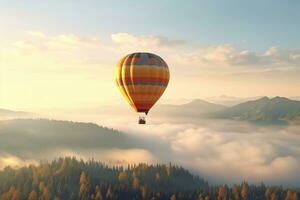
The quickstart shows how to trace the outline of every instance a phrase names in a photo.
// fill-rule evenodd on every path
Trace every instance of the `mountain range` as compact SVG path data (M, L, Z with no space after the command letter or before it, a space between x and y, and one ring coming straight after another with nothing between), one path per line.
M201 100L195 100L189 103L180 105L159 105L153 112L154 115L158 114L160 115L172 117L186 117L213 118L217 119L238 120L250 121L251 122L263 124L277 124L298 123L300 120L300 101L293 100L283 97L275 97L273 98L263 97L258 99L245 102L234 106L228 107L218 104L216 104Z
M207 114L217 112L225 109L227 107L222 105L218 104L211 103L203 100L197 99L188 103L179 105L175 105L167 104L163 105L158 105L151 110L151 115L158 115L176 117L202 117Z
M283 97L276 97L272 98L264 97L257 100L249 101L225 109L215 113L210 114L212 117L229 119L238 120L243 120L250 121L258 123L283 124L290 122L295 122L299 121L300 117L300 101L293 100Z
M293 123L300 124L300 101L290 99L283 97L276 97L272 98L266 97L261 97L261 98L244 102L233 106L226 106L219 104L212 103L203 100L197 99L185 104L178 105L166 104L161 104L156 106L151 110L150 115L154 117L181 118L204 118L215 119L238 120L248 121L260 124L288 124ZM30 117L30 113L10 111L10 110L0 109L0 115L1 119L19 117ZM121 109L113 109L109 107L103 107L107 109L102 109L101 113L112 113L119 114Z

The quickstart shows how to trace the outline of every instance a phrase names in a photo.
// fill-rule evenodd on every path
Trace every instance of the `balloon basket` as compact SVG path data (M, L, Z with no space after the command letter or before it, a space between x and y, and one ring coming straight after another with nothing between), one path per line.
M139 116L138 124L146 124L146 118L142 116Z

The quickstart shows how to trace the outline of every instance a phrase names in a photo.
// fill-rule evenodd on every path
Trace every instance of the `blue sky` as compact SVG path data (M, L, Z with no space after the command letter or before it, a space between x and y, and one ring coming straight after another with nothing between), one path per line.
M279 0L253 0L249 1L233 0L224 1L216 0L203 0L177 1L173 0L151 1L132 0L128 1L108 1L90 0L86 1L72 0L57 0L47 1L31 0L25 1L12 0L8 1L0 1L1 5L0 12L6 16L11 16L10 22L1 20L1 24L8 28L3 31L9 34L23 30L36 30L54 33L64 33L69 32L88 35L100 34L107 38L111 33L122 32L129 32L135 34L145 34L160 35L185 40L202 45L226 43L237 44L245 48L256 50L262 50L272 46L279 46L285 48L295 48L299 46L300 42L300 28L299 24L300 14L300 1L294 0L281 1Z
M289 97L300 96L300 25L300 0L254 0L250 1L234 0L199 0L181 1L169 0L153 1L131 0L124 1L76 0L28 0L24 1L16 0L0 1L0 58L0 107L24 110L33 110L38 107L44 108L63 107L90 107L123 100L117 89L114 79L115 64L124 55L138 51L148 51L160 55L168 63L171 74L171 81L161 101L170 102L170 100L216 97L223 95L242 97L265 96L284 96Z

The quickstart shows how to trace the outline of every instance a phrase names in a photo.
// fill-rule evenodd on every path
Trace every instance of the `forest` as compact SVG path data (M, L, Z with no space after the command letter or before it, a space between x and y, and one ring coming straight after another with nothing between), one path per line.
M7 167L0 171L0 200L231 200L281 200L297 200L300 193L300 188L294 188L290 189L279 186L267 186L262 183L259 185L251 185L246 182L236 185L209 185L208 182L198 176L194 175L185 169L179 166L171 164L159 164L155 165L145 164L130 164L126 167L122 166L113 166L93 160L84 161L76 159L75 157L68 157L64 158L59 158L50 162L42 162L38 165L32 165L16 169Z

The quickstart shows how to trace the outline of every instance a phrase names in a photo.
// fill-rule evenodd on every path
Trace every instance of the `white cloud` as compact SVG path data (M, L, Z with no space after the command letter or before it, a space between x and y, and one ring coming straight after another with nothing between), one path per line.
M254 183L259 183L263 181L268 184L295 186L300 186L300 150L299 145L300 141L299 126L274 127L270 126L266 127L231 121L213 121L201 119L188 123L180 121L156 118L148 121L146 126L136 125L136 116L113 114L109 116L95 115L90 116L77 113L69 113L73 120L82 120L98 122L100 124L107 124L112 128L122 130L125 134L126 141L112 143L108 146L104 147L97 143L87 145L87 138L97 141L98 134L86 136L86 133L75 133L62 134L54 132L39 134L39 142L47 141L42 151L37 151L37 143L30 144L37 139L33 134L31 141L20 139L18 143L22 148L15 148L15 144L6 143L8 137L28 138L31 131L26 131L15 136L11 134L3 134L6 149L2 148L2 152L14 158L10 163L14 164L16 159L20 164L28 164L26 159L39 160L44 158L53 159L59 156L74 156L84 159L93 158L115 164L122 164L143 162L154 163L166 163L171 162L182 166L194 172L207 179L212 183L238 183L244 180ZM0 167L9 162L0 159ZM118 147L126 143L126 148ZM69 143L64 141L74 141ZM22 152L24 148L28 150Z
M175 39L150 35L136 35L128 33L111 34L112 40L106 41L97 36L85 36L73 34L59 34L53 35L41 32L29 31L20 39L16 39L12 41L0 42L0 58L2 85L2 106L20 109L26 109L34 107L68 107L70 101L74 102L73 106L82 106L88 104L95 106L100 102L111 102L112 95L115 100L120 97L118 93L110 93L116 89L113 79L115 66L121 57L135 51L149 51L161 55L170 67L171 77L168 89L164 95L167 99L182 98L186 96L193 98L223 94L244 96L269 95L285 95L291 96L299 90L299 69L299 50L285 50L273 47L262 53L245 50L241 50L230 44L202 47L197 48L197 44L185 43ZM191 88L191 83L199 85ZM96 90L105 92L94 94ZM78 96L77 91L81 91L82 95ZM186 91L184 95L177 91ZM61 97L58 102L57 96Z
M19 157L7 154L5 155L0 155L0 169L2 169L8 166L14 168L19 168L25 166L33 165L37 165L39 163L36 160L32 159L23 159Z
M64 34L53 36L49 36L41 32L34 32L30 31L26 33L30 36L27 40L23 41L20 41L15 43L17 46L26 48L27 47L34 47L41 50L45 51L49 51L70 50L79 49L88 47L92 47L96 48L100 46L101 45L99 37L87 37L79 36L72 34Z
M134 125L131 127L122 127L122 130L132 133L137 136L147 138L153 147L150 152L163 162L170 161L179 164L200 174L213 183L237 183L246 180L252 183L259 183L263 181L268 184L281 184L293 186L300 185L299 179L300 169L300 152L298 146L300 139L299 135L294 134L300 130L300 127L294 126L277 128L275 127L257 127L253 125L235 122L231 123L218 121L196 124L173 123L153 124L142 127ZM155 140L160 146L161 150L157 150L158 146L154 144ZM166 153L157 153L157 151L162 152Z
M217 66L234 66L233 69L237 66L246 66L251 69L254 66L261 66L275 68L284 68L300 66L300 49L283 49L276 47L272 47L263 52L258 52L247 50L242 50L231 44L214 45L205 47L198 48L192 47L189 43L189 48L182 48L182 44L186 42L182 40L176 40L165 37L149 35L136 35L128 33L116 33L111 35L111 42L105 43L101 42L100 37L86 36L81 36L73 34L48 35L42 32L34 31L28 31L25 38L11 43L0 44L0 50L1 62L6 65L14 64L31 65L49 65L54 66L59 64L70 65L92 65L105 62L106 64L113 65L119 57L133 51L149 51L162 54L168 61L177 66L191 65L197 67L206 67L211 70Z
M151 51L163 54L167 60L180 66L182 65L205 66L209 68L216 66L247 66L251 68L253 66L261 66L279 68L291 67L300 65L300 49L284 49L276 47L271 47L264 52L258 52L247 50L242 50L231 44L225 44L196 48L190 44L186 44L191 48L182 48L182 44L186 42L182 40L176 40L161 36L145 35L136 35L128 33L116 33L111 35L111 42L104 44L99 37L87 36L83 36L72 34L48 35L42 32L34 31L28 31L26 37L22 40L20 40L7 44L0 43L0 48L1 62L8 63L14 63L20 60L20 63L30 64L32 62L57 64L57 62L68 64L81 64L88 65L92 63L96 63L105 62L111 64L120 57L132 51Z
M100 37L89 37L79 36L72 34L64 34L51 36L45 34L41 32L35 32L29 31L23 39L12 42L4 43L0 43L0 48L1 64L7 68L13 66L14 68L21 67L21 69L25 67L34 69L43 67L44 68L52 68L50 69L59 68L63 68L67 65L73 64L79 64L84 61L97 58L96 55L103 51L104 46L100 41Z
M166 37L149 35L135 35L128 33L116 33L111 35L112 42L124 48L130 49L134 49L142 51L147 51L151 50L155 51L163 49L168 49L176 47L181 45L185 43L183 40L173 40Z
M29 35L35 37L44 38L48 37L42 32L38 31L27 31L26 33Z
M300 49L281 49L277 47L270 47L262 56L262 58L265 59L268 64L283 65L299 65L300 63Z
M156 163L158 162L154 156L152 155L150 151L144 149L134 148L122 149L116 148L112 148L106 149L99 147L100 148L87 149L83 148L79 150L75 148L50 149L48 149L41 153L37 153L33 155L38 161L47 155L47 160L55 160L58 156L63 157L76 157L77 159L81 159L87 161L91 159L97 160L108 164L115 165L123 165L127 166L128 164L135 163ZM27 164L26 162L24 163L20 162L20 166ZM20 160L22 158L17 158ZM1 165L1 160L0 163Z
M275 47L271 47L264 52L258 52L247 50L240 50L235 46L231 44L226 44L222 45L218 45L199 48L191 52L184 55L177 55L177 60L184 63L191 62L195 64L201 65L214 64L212 65L245 66L256 66L275 67L296 66L300 66L300 49L283 49Z

